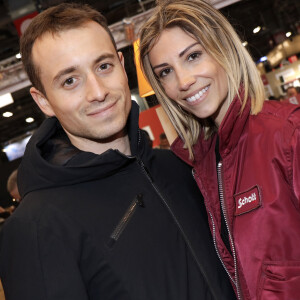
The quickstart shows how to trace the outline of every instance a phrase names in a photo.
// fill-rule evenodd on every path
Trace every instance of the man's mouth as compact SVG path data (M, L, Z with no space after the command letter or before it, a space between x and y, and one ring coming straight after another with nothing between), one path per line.
M90 116L91 116L103 113L112 107L116 104L116 101L114 101L110 103L102 107L102 106L97 107L97 108L92 109L89 111L88 111L87 115Z

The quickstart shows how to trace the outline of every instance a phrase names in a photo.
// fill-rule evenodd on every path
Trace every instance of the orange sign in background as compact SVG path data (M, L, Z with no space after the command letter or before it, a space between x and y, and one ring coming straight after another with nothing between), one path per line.
M163 128L156 112L156 108L160 106L156 106L141 112L139 118L139 127L142 129L146 130L149 134L149 135L153 142L153 147L154 147L158 146L160 142L159 137L160 134L164 132Z

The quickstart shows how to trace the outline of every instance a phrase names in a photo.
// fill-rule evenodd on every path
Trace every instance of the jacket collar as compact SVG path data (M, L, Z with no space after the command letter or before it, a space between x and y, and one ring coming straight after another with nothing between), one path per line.
M44 159L51 163L55 165L67 165L73 161L76 156L81 156L84 151L82 151L73 146L70 141L63 129L61 125L56 117L53 117L46 120L43 125L45 128L40 135L38 148L41 148L41 153ZM132 107L129 114L126 126L126 129L130 143L131 152L132 157L138 155L139 151L139 139L138 121L139 109L138 105L134 102L132 102Z
M235 96L227 111L223 120L221 123L217 133L219 137L219 150L222 157L226 156L237 144L244 129L247 124L247 121L249 117L251 108L251 101L252 100L248 99L243 111L241 112L242 105L241 100L239 100L243 98L243 90L240 94L240 98ZM209 152L215 144L217 134L215 134L210 138L208 140L204 140L202 134L200 134L197 144L193 145L193 149L195 156L195 161L193 162L189 159L189 155L188 150L183 148L183 141L179 138L176 139L171 146L172 151L183 160L188 164L193 165L198 162L204 160Z
M140 132L138 127L139 109L137 103L133 103L127 124L127 130L129 137L132 154L132 156L127 156L116 150L110 149L99 155L89 152L80 151L72 145L62 130L61 126L56 118L50 118L46 119L37 131L33 135L27 145L25 153L19 168L18 177L23 179L18 182L20 192L23 198L28 193L35 190L76 184L88 181L95 180L109 176L128 165L129 161L134 160L133 156L140 157L144 160L150 159L151 151Z
M218 132L220 147L220 152L221 156L227 155L236 145L238 142L242 133L243 132L250 114L251 106L251 101L249 98L242 112L241 111L242 104L240 99L244 97L242 92L240 98L237 95L233 100L224 118L219 127Z

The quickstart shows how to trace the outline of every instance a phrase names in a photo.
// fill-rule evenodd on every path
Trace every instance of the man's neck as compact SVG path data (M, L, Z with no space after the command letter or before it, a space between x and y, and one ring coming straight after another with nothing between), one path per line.
M122 134L122 135L113 139L101 140L96 140L84 139L73 136L68 135L69 138L71 142L74 146L80 150L87 152L91 152L97 154L101 154L110 149L112 149L117 150L126 155L131 155L131 152L129 138L127 134Z

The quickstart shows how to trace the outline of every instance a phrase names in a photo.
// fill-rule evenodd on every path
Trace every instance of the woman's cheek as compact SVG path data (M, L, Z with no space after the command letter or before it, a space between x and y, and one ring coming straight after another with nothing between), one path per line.
M168 97L171 98L171 99L176 101L176 94L175 96L176 92L175 89L169 86L166 86L165 89L165 91Z

